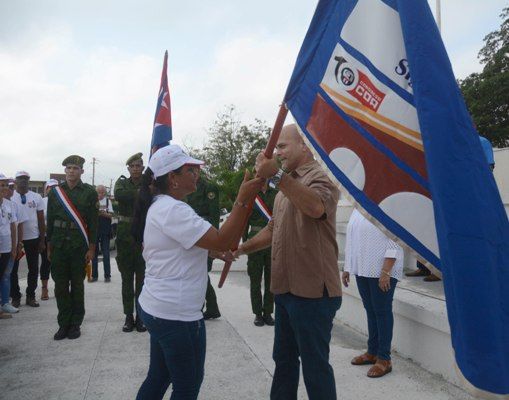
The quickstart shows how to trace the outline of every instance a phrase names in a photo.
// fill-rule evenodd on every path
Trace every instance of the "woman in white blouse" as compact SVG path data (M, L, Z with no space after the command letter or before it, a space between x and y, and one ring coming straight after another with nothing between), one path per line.
M201 310L204 302L207 284L207 257L210 251L215 258L234 247L234 241L240 237L248 211L247 203L253 199L262 186L262 178L249 180L246 174L229 217L219 230L197 215L191 207L182 200L195 190L202 161L194 159L185 154L179 146L170 145L160 149L153 154L143 178L133 220L133 233L137 241L143 241L143 256L146 262L144 286L138 300L141 317L150 334L150 362L148 374L138 392L137 399L162 399L171 382L172 386L171 399L197 399L203 378L206 347L205 327Z
M354 210L350 218L347 230L345 260L345 265L342 277L343 284L347 287L350 281L350 274L355 275L358 289L367 315L368 329L368 347L367 352L352 359L351 364L356 365L363 365L374 364L367 373L368 377L375 378L383 376L392 371L392 366L390 353L393 330L393 321L392 305L395 288L398 281L402 279L403 261L403 251L401 247L389 238L369 221L358 211Z

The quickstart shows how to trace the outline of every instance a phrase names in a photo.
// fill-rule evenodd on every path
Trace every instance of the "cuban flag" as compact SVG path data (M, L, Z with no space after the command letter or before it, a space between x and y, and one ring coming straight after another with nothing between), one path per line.
M272 214L269 208L258 194L255 199L254 206L261 216L265 218L268 223L272 218Z
M284 101L295 119L305 140L344 195L365 215L393 239L411 248L419 259L442 274L455 359L462 378L485 395L509 395L509 223L493 176L485 159L478 135L473 127L439 32L426 0L320 0L297 60Z
M167 74L167 69L168 51L166 51L164 57L163 70L162 68L161 80L154 120L150 154L152 154L160 148L168 145L172 137L171 109L170 97Z

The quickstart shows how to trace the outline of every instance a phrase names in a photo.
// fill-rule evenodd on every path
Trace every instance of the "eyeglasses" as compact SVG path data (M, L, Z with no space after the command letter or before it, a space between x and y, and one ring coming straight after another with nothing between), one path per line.
M21 196L21 202L23 205L26 204L26 195L24 194L19 195Z

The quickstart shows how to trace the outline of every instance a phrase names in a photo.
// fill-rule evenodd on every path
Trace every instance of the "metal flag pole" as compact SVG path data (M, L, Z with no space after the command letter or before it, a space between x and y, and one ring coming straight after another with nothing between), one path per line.
M276 145L283 126L288 112L288 110L284 101L280 106L279 112L277 117L270 137L266 147L264 153L267 158L272 158L274 151ZM219 288L222 288L228 274L231 266L231 262L226 261L224 265L218 285ZM254 200L248 206L248 210L249 210L245 219L243 222L243 227L242 231L243 233L246 227L253 208ZM241 240L241 236L236 239L237 247Z
M441 32L441 0L436 0L436 20L439 31Z

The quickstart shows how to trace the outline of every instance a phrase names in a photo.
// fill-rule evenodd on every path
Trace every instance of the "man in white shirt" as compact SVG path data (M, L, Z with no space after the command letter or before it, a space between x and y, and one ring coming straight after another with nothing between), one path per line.
M104 276L105 282L111 282L110 251L111 226L113 214L113 210L111 202L107 195L106 187L103 185L99 185L95 188L98 194L99 204L99 208L98 229L95 256L92 262L92 276L90 282L94 282L98 280L98 264L99 246L100 246L103 258Z
M19 207L23 209L28 219L23 224L23 245L26 256L28 267L28 271L26 295L26 304L32 307L39 307L39 303L35 300L35 294L39 272L39 254L45 249L45 238L44 203L42 197L38 194L29 190L29 184L30 176L28 172L24 171L18 171L15 176L16 188L12 199ZM19 307L21 297L21 293L19 285L18 272L19 263L16 261L11 276L11 293L12 303L15 308Z

